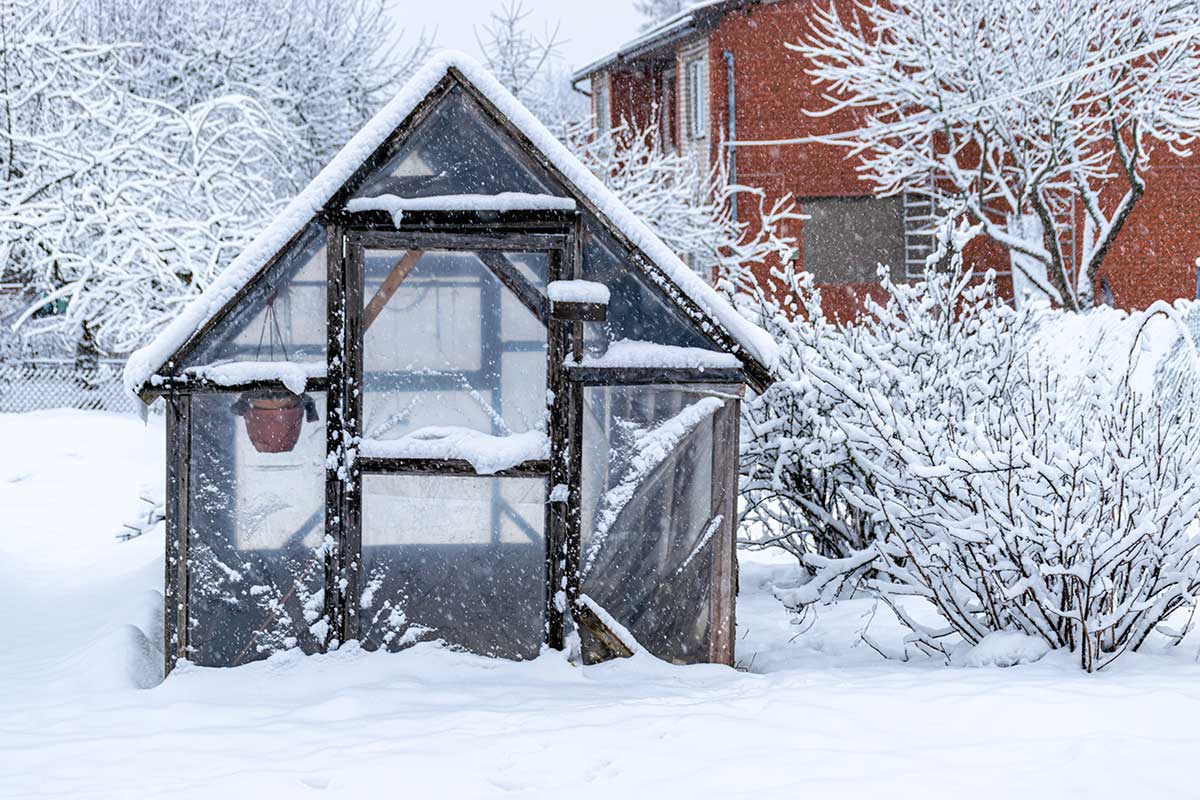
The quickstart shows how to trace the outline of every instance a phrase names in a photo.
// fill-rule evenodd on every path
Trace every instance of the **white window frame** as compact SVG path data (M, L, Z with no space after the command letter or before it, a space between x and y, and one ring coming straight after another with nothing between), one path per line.
M686 60L684 64L684 80L686 103L685 111L687 124L686 129L689 138L695 140L706 138L708 126L708 88L706 59L701 57Z
M611 127L611 97L608 77L606 73L597 79L593 88L593 103L594 129L596 133L601 135L607 133Z

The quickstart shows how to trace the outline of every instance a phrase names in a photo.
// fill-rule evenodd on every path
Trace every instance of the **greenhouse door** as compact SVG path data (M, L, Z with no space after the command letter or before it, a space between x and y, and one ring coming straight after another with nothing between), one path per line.
M569 415L551 389L563 371L565 336L551 320L546 285L567 272L572 238L569 233L348 232L337 299L331 299L331 330L329 371L330 385L342 388L330 418L327 529L337 546L327 585L340 588L331 608L343 640L358 639L365 649L395 649L434 639L484 655L521 659L536 657L544 644L561 645L563 601L549 587L564 586L565 558L550 558L562 552L567 491L553 492L552 474L566 470Z

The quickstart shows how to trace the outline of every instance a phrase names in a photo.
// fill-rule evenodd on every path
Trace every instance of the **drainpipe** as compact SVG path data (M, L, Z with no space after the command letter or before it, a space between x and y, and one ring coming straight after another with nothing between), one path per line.
M729 165L729 182L732 186L737 184L737 157L736 147L733 143L737 141L736 124L735 87L735 67L734 54L728 50L724 50L722 55L726 63L727 93L727 141ZM732 216L735 222L739 222L738 211L738 198L735 191L730 198Z

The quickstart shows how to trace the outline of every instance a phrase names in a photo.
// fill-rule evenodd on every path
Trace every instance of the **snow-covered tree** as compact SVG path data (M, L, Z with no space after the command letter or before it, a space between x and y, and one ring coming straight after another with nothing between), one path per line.
M812 114L855 109L863 125L834 140L862 158L861 172L883 195L904 192L933 195L952 217L965 211L982 233L1014 253L1014 265L1039 291L1074 310L1094 305L1096 275L1146 188L1148 153L1156 146L1184 153L1200 131L1200 43L1196 39L1200 0L1035 0L862 0L815 6L806 32L790 46L812 62L809 74L824 86L827 105ZM1086 221L1075 265L1063 248L1078 213Z
M502 84L517 98L528 104L562 45L559 35L560 23L547 27L541 36L528 29L527 22L532 12L525 9L521 0L509 0L490 14L489 22L475 32L484 63Z
M422 47L401 58L387 48L395 38L381 2L320 3L315 0L203 0L185 4L156 0L50 2L23 0L14 6L25 16L3 15L5 46L0 100L10 109L0 140L15 152L0 188L0 264L37 293L19 323L25 336L55 335L89 350L119 354L139 345L214 277L253 232L324 163L382 101L382 92L415 61ZM39 314L47 305L62 313Z
M707 279L727 282L730 288L754 268L790 259L796 243L787 230L788 220L799 219L791 196L770 200L763 190L729 183L723 161L706 170L686 155L664 149L659 145L660 129L654 118L642 126L628 122L599 134L584 123L575 124L566 133L566 143L599 178L675 252L684 257ZM753 220L752 224L733 218L731 199L738 197L740 217Z
M634 0L634 9L646 19L642 26L643 30L648 29L667 19L680 13L697 4L697 0Z

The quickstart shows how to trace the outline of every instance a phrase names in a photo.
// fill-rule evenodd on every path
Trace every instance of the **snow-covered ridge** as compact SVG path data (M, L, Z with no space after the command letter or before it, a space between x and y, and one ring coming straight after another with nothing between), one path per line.
M303 191L259 234L198 298L192 301L151 343L131 354L124 372L125 389L135 394L161 367L286 245L303 228L452 68L456 69L541 151L566 180L657 266L685 295L714 318L749 354L770 369L776 364L778 349L770 335L740 315L730 303L686 265L477 61L466 55L448 50L433 58L347 144Z
M527 461L548 459L550 455L550 441L544 432L535 430L506 436L494 436L472 429L454 426L431 426L418 429L398 439L365 439L360 442L358 452L360 456L379 458L461 459L469 462L480 475L493 474L516 466Z
M391 193L367 198L354 198L347 202L346 209L351 212L382 211L390 213L397 228L401 225L405 211L488 211L503 212L537 210L551 210L574 211L577 206L573 199L551 195L514 192L503 192L496 194L466 194L446 195L416 198L403 198Z
M561 302L586 303L606 305L610 302L610 290L606 285L597 282L582 280L559 280L550 282L547 287L547 295L552 302Z
M566 366L599 367L703 369L737 368L742 365L737 357L729 353L698 348L667 345L635 340L618 340L610 345L604 355L585 355L578 364L570 357L565 361Z

